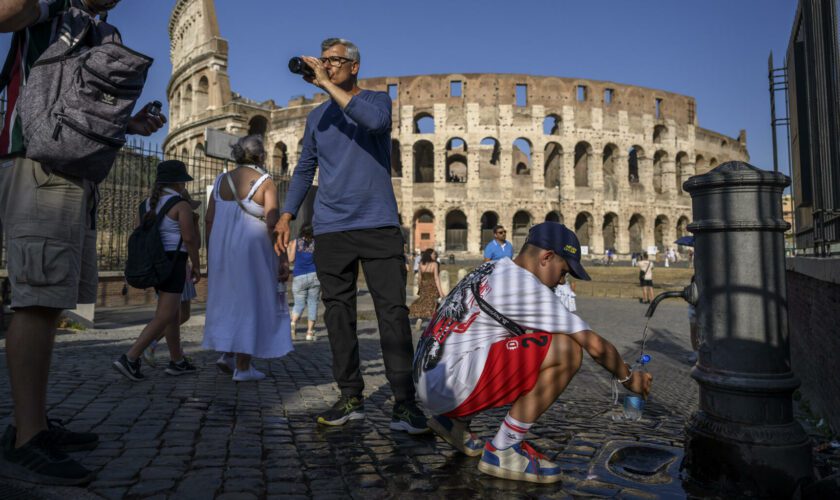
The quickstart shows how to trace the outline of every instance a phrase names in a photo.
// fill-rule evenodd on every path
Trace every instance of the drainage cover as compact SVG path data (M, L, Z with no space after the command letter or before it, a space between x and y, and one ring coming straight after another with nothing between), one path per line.
M588 472L588 479L595 479L620 486L641 490L663 498L684 498L686 494L682 487L679 469L684 453L682 448L653 443L627 440L608 441L597 455Z
M640 445L622 447L616 450L608 460L607 467L614 473L637 481L661 483L670 481L671 477L668 473L668 467L676 460L677 455L665 449Z

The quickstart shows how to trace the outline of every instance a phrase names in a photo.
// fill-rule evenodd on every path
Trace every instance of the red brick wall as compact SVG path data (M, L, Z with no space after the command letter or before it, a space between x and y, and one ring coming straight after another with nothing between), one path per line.
M815 279L789 270L787 274L789 320L792 366L794 372L800 379L802 383L800 390L816 413L825 418L835 432L840 432L840 379L837 359L840 354L840 285Z

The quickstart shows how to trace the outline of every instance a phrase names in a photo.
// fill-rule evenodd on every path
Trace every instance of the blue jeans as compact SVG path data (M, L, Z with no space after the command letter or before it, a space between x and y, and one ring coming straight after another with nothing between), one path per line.
M320 283L315 272L293 277L292 289L294 298L293 316L300 318L304 309L308 304L308 321L316 321L318 304L320 297Z

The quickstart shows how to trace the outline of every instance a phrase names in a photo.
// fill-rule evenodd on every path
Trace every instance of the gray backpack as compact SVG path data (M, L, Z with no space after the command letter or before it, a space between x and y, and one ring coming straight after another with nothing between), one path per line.
M119 150L124 144L127 125L144 85L148 69L154 60L124 46L116 28L72 6L55 21L54 40L32 67L18 105L27 157L40 162L61 173L99 183L107 176Z

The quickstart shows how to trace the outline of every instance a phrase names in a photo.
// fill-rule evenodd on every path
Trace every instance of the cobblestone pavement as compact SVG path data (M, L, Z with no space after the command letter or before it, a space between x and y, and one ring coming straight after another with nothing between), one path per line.
M384 374L375 322L360 322L360 349L366 386L366 418L341 428L322 429L314 423L314 415L332 404L339 394L331 376L329 346L323 334L315 342L297 341L293 353L280 360L256 362L269 375L264 381L236 384L214 367L215 353L200 351L201 326L184 329L185 347L201 369L195 376L168 377L161 368L144 367L147 380L134 384L113 371L110 364L138 336L139 326L60 335L57 339L48 403L51 417L66 419L71 429L99 433L101 442L97 450L73 454L86 466L97 470L97 478L87 489L88 495L109 498L258 498L288 496L327 498L435 497L563 498L571 496L612 496L648 498L682 496L682 490L628 485L596 471L600 451L612 440L630 440L682 448L684 421L697 406L697 386L690 377L688 329L685 304L665 301L651 322L647 348L653 359L648 368L654 376L653 393L639 422L613 422L610 378L603 369L586 356L583 367L557 403L534 426L528 439L563 466L565 478L561 485L543 486L493 479L478 473L476 459L465 458L434 436L412 437L387 429L393 404ZM578 298L579 314L616 345L629 361L638 356L645 307L632 300ZM5 427L12 413L4 354L0 358L0 423ZM491 438L507 409L501 409L476 417L472 426L482 437ZM41 488L28 494L48 497L81 498L85 492L79 489ZM22 483L0 482L0 489L20 487Z

